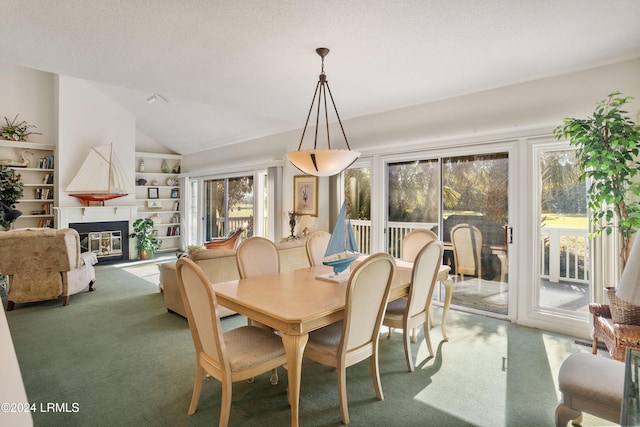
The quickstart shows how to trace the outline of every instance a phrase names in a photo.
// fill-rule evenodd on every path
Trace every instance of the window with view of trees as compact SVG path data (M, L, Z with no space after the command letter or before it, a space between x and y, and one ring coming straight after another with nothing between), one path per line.
M352 225L360 253L371 253L371 236L370 232L371 210L371 171L370 167L353 167L344 171L344 187L347 217L351 219Z
M247 235L252 235L254 212L254 181L252 176L238 177L204 181L205 211L205 241L218 237L224 237L244 223L248 223Z

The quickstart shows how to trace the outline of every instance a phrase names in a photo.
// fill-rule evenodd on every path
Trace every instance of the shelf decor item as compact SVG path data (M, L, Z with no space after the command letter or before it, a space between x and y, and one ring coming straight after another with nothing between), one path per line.
M33 155L33 151L29 149L26 149L21 151L20 155L21 159L20 160L8 159L0 159L0 165L18 167L30 167L30 161L29 156Z
M161 169L163 173L169 173L170 171L168 164L166 160L163 160L161 165Z
M140 173L144 173L145 171L145 163L143 158L141 158L139 162L139 171Z
M18 141L26 141L30 135L43 135L38 132L30 131L30 129L34 129L37 127L34 125L29 125L25 120L19 121L18 120L19 113L10 121L6 116L4 117L5 123L1 129L1 134L2 138L9 140Z

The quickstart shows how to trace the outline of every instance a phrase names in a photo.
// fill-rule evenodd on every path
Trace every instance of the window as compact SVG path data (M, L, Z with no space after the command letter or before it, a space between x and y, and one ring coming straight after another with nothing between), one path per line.
M371 253L371 232L371 168L367 166L363 167L355 167L347 169L344 173L344 195L346 203L346 213L351 222L360 253L368 254Z
M204 240L208 241L214 238L227 236L229 233L247 223L248 227L246 235L250 237L253 233L254 207L254 181L253 176L241 176L243 177L226 178L204 181L204 210L205 214L204 229Z

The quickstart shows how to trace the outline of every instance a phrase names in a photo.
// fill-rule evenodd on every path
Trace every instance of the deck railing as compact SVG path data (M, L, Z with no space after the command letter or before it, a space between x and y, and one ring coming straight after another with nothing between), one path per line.
M541 261L540 272L540 277L549 280L552 284L561 281L584 283L589 283L589 241L586 230L566 228L543 227L541 231L540 252ZM402 258L401 243L405 235L415 228L426 228L431 229L439 225L435 223L403 222L388 222L388 230L389 254L397 258ZM371 253L371 220L351 220L358 247L361 253ZM251 217L229 218L229 229L233 230L252 219ZM218 218L219 229L221 229L225 218Z
M563 228L543 227L541 231L540 252L542 261L540 274L542 278L548 279L552 283L557 283L561 281L584 283L589 283L589 243L588 232L584 230L569 228Z
M542 260L540 273L541 277L557 284L560 280L570 282L589 283L589 252L588 245L589 241L586 230L565 228L543 227L540 246L540 255ZM389 253L396 258L402 258L400 243L406 234L416 228L426 228L431 229L439 225L435 223L388 222L388 231ZM351 220L358 246L362 253L371 253L371 222L367 220Z

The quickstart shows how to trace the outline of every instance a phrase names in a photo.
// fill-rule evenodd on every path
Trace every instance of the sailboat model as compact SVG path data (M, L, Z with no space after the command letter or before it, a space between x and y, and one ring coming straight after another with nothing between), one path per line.
M107 145L94 147L93 146L80 169L65 190L73 196L79 199L83 205L89 205L93 202L97 202L101 205L104 205L104 201L125 196L133 192L133 188L126 172L112 149L112 144Z
M354 261L360 256L350 220L346 216L346 203L343 202L338 219L331 234L331 237L323 260L323 264L333 267L335 276L342 272Z

